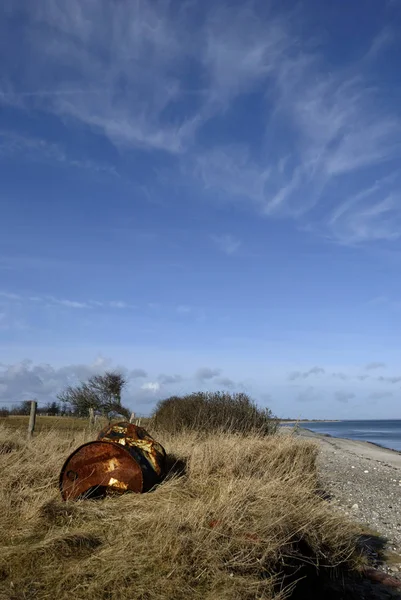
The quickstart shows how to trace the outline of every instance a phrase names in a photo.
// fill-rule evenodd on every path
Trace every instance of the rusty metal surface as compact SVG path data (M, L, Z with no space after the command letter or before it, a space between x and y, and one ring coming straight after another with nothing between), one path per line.
M148 491L161 480L164 471L166 454L164 448L150 436L144 428L125 422L108 425L99 433L97 441L90 442L81 446L68 457L61 471L59 483L61 494L64 500L73 500L83 497L89 497L106 495L112 493L120 494L129 491L139 493Z
M109 441L121 445L126 448L131 455L140 466L143 474L143 491L147 491L153 487L160 479L164 471L166 454L164 448L150 436L148 432L143 428L127 422L119 422L106 427L98 434L98 440Z
M112 441L129 448L134 448L144 454L155 472L159 475L161 475L164 464L166 454L164 448L149 435L147 431L143 428L127 422L121 422L106 427L99 433L98 440L103 440Z
M81 446L70 455L62 468L60 476L60 491L64 500L74 500L86 496L96 495L106 491L121 493L126 491L143 492L143 476L140 466L127 451L121 446L110 442L94 441Z

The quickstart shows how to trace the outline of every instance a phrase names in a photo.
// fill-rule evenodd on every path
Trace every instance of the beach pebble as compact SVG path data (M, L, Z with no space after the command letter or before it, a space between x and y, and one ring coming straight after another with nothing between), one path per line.
M359 505L356 503L352 505L352 510L356 510L355 511L359 509Z
M368 470L364 470L364 473L369 473L369 471Z

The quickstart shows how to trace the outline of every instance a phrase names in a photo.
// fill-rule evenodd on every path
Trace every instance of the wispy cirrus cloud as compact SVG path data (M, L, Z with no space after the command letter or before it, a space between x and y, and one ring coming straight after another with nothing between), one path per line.
M86 300L85 301L61 298L45 295L42 296L24 295L12 293L5 291L0 291L0 299L3 298L8 301L13 302L18 302L31 303L46 306L59 306L74 309L87 309L89 310L99 308L118 309L116 310L131 309L136 307L124 301L108 301Z
M95 5L73 1L66 6L56 0L45 0L41 5L34 6L28 2L9 3L9 12L17 10L31 30L29 40L34 58L29 69L22 69L18 77L20 84L16 85L15 74L11 71L3 90L3 100L9 103L17 102L20 106L41 108L56 115L71 117L103 133L115 144L121 146L131 145L166 150L174 153L180 151L196 120L195 114L189 114L173 125L163 120L163 111L181 97L179 80L177 73L181 65L185 65L191 38L184 26L179 37L176 30L183 18L172 13L163 2L149 3L143 1L110 5L106 0ZM68 65L74 84L69 80L54 81L53 68L61 63Z
M44 0L40 3L6 0L6 16L18 16L23 32L30 30L23 45L16 49L18 60L11 61L1 77L0 102L25 110L36 109L84 126L106 137L114 146L167 153L176 160L171 179L184 178L188 183L199 182L210 199L241 202L265 218L295 218L298 226L345 245L397 240L401 235L400 161L401 153L401 116L375 82L369 66L392 41L392 31L388 27L376 33L365 56L344 67L326 63L323 49L311 45L300 32L307 24L280 10L262 10L247 2L234 12L227 3L217 7L194 3L177 6L162 1L121 3ZM262 98L257 141L244 135L239 141L228 134L222 139L201 135L212 119L228 113L237 100L258 91ZM7 148L30 153L41 152L44 157L84 168L99 169L96 163L75 161L58 146L24 137L6 142ZM0 32L5 44L12 42L5 18ZM68 77L54 78L61 65L67 69ZM228 254L237 251L235 244L226 243Z
M273 103L276 119L270 126L276 136L280 127L280 120L289 119L292 127L291 146L284 145L282 152L271 153L268 158L251 156L246 145L225 145L197 158L197 168L206 188L220 189L225 195L253 203L260 212L270 217L293 217L310 230L344 244L397 239L401 234L401 218L399 188L399 167L401 152L401 118L393 109L385 108L379 92L358 62L344 70L332 71L328 75L320 56L301 49L296 52L288 39L270 73L269 81L274 83ZM324 197L326 206L323 216L316 212ZM377 177L376 171L387 171L385 176ZM376 44L376 53L381 48ZM265 143L269 147L268 136Z
M0 132L0 157L6 157L9 159L14 157L23 158L32 162L55 162L66 167L71 167L100 174L107 174L115 177L119 177L117 170L111 164L102 164L87 158L77 158L69 154L60 144L52 142L42 138L37 138L24 134L4 130Z
M382 51L387 49L393 44L396 39L396 35L395 32L390 25L387 25L374 37L370 46L365 56L365 60L372 60L376 58Z
M0 291L0 298L3 298L7 300L15 301L19 301L23 298L18 294L14 293L5 291Z

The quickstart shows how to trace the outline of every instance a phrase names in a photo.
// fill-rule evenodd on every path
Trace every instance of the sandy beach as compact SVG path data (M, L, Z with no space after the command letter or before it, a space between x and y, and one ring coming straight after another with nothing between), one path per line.
M401 554L401 453L383 448L370 443L331 437L300 428L299 435L312 439L320 444L319 468L322 484L331 497L330 501L354 520L363 524L369 529L387 538L387 548L396 555ZM401 576L401 557L399 564L395 557L395 562L388 569Z

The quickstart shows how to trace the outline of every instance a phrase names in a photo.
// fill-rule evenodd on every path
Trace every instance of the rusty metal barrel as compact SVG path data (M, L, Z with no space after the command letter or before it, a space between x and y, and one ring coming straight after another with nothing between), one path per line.
M63 500L76 500L80 498L96 498L114 494L121 494L128 491L138 493L147 492L160 482L164 473L166 458L166 453L163 447L149 435L145 429L127 422L121 422L105 427L99 434L97 440L84 444L78 448L67 458L60 473L59 486Z

